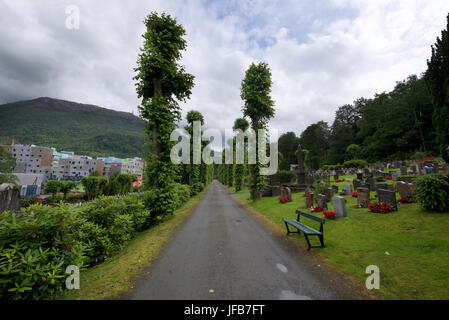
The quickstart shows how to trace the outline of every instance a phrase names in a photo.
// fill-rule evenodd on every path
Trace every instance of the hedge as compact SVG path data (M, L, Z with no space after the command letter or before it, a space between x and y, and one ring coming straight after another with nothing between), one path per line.
M414 191L414 198L422 205L424 209L428 211L445 212L449 212L449 175L437 174L433 174L431 175L427 175L421 176L415 180Z
M161 198L162 191L150 191L143 193L135 193L120 197L110 196L102 196L80 207L62 202L54 207L40 204L31 205L17 213L4 212L0 214L0 299L49 299L57 297L64 289L66 276L65 271L68 265L77 265L81 269L90 267L103 261L119 250L138 232L146 230L160 219L161 204L155 211L154 201ZM173 212L190 198L190 187L174 183L170 191L171 205L167 212Z

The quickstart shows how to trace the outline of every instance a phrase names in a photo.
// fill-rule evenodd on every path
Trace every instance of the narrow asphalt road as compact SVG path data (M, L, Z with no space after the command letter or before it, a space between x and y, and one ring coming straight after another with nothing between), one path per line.
M355 299L359 298L351 286L334 273L330 271L303 249L292 245L285 235L275 235L236 203L231 194L218 182L214 181L196 209L182 226L176 230L173 237L159 256L135 283L134 288L122 298L127 299L218 299L253 300L264 299L268 300L285 299Z

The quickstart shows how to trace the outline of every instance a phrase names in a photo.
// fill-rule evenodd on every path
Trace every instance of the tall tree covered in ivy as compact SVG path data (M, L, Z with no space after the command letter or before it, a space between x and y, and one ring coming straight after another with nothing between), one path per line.
M241 190L246 172L245 167L247 155L245 144L243 141L242 145L237 145L237 140L236 143L234 151L235 153L237 148L241 148L244 149L244 163L242 164L235 164L235 191L237 192ZM243 118L237 118L234 123L233 130L238 132L239 129L243 134L249 127L249 124L247 120Z
M257 140L258 130L261 129L266 129L267 123L274 115L274 102L271 98L271 87L272 83L270 70L267 63L262 62L257 65L253 63L250 65L241 84L241 97L244 102L244 105L242 109L244 116L249 118L251 121L251 127L255 132ZM257 157L256 164L249 165L251 176L251 199L254 201L260 200L261 196L260 191L264 184L264 177L260 175L260 168L262 167L258 155ZM256 155L258 152L258 146L256 146Z
M186 118L188 124L185 128L188 133L189 133L190 137L190 163L187 167L188 177L188 182L190 186L200 181L200 164L195 164L193 160L193 143L194 145L193 136L193 123L198 120L201 124L201 126L204 125L204 119L203 115L199 112L194 110L192 110L187 113Z
M449 14L447 20L447 26L446 30L443 30L441 36L437 38L437 42L432 47L432 54L430 60L427 61L428 69L425 75L425 79L431 95L434 108L433 115L433 123L435 127L437 135L437 141L442 154L449 144Z
M146 171L147 186L156 189L164 189L174 180L174 167L170 159L170 151L173 145L170 139L170 134L175 128L175 122L180 121L180 109L177 101L184 101L190 97L194 76L185 72L184 68L177 63L181 57L181 53L186 47L186 42L183 37L185 33L184 28L172 17L163 13L159 16L156 12L151 12L144 21L147 31L143 34L144 42L137 63L135 80L138 97L142 99L142 104L139 108L141 117L146 121L146 129L152 143L150 159Z

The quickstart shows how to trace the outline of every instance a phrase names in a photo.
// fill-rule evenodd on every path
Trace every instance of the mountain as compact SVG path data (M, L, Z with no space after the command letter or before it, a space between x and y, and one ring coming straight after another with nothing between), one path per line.
M0 105L0 144L11 144L12 139L18 144L33 144L41 146L54 147L59 151L73 151L78 155L101 156L130 157L141 156L143 149L145 135L144 130L144 122L139 118L129 113L116 111L96 106L44 97L27 101L22 101Z

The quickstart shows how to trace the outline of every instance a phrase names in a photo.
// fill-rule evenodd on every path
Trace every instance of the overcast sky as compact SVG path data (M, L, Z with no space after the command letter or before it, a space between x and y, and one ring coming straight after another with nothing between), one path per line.
M336 109L361 97L371 97L376 93L391 90L397 81L404 80L408 75L423 73L431 52L430 47L445 27L449 6L449 0L281 0L277 1L239 0L224 1L138 0L0 0L0 103L4 103L44 96L97 105L112 109L137 113L138 100L132 78L144 31L143 18L152 11L167 12L186 28L188 47L181 62L195 78L195 86L190 100L182 106L184 116L187 111L194 109L203 113L207 126L220 129L231 128L235 118L241 117L240 83L251 62L267 61L272 71L273 79L272 97L275 101L276 113L269 126L282 132L293 131L298 135L309 125L320 120L332 123ZM66 7L70 5L78 5L80 12L80 30L69 30L66 26Z

